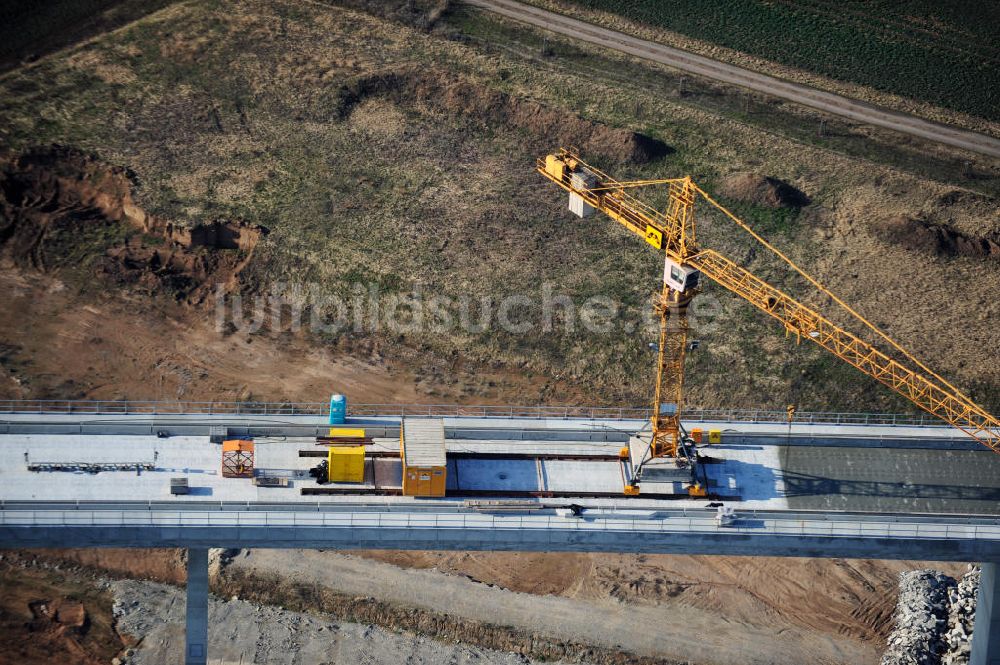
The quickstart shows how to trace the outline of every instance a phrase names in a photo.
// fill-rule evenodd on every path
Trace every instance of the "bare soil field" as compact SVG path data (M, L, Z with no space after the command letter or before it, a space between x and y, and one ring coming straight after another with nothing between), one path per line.
M486 649L459 642L428 639L421 635L369 624L342 621L337 617L289 611L272 605L250 602L231 597L224 599L209 599L209 620L212 626L231 626L237 629L211 631L209 649L212 663L266 663L274 665L361 663L407 663L413 665L534 665L537 661L515 653ZM115 616L120 630L140 640L127 662L137 665L174 665L177 661L176 643L182 638L184 627L184 603L182 590L149 582L117 581L109 586L115 598Z
M451 618L511 627L519 631L625 653L634 657L661 658L669 661L729 664L749 662L789 663L818 662L860 663L876 661L882 643L870 625L851 635L865 618L853 619L854 625L816 626L817 615L826 620L841 613L795 589L801 585L825 591L827 604L845 591L842 581L860 573L844 562L846 573L813 575L809 561L799 571L774 561L772 567L745 564L752 560L729 559L730 568L708 557L705 567L682 557L567 557L557 554L531 555L526 554L490 555L487 561L500 571L480 578L466 578L461 563L443 576L439 567L418 573L334 554L313 552L290 553L259 550L238 558L223 571L223 579L264 579L276 573L290 585L321 586L348 596L362 595L382 603L440 613L444 607ZM555 594L524 593L517 588L551 580L569 584ZM762 579L774 577L774 588L768 593L748 593L748 587L758 588ZM768 596L795 608L798 618L768 602ZM893 601L868 608L875 615L885 611L891 616ZM575 562L589 564L593 570L572 575ZM702 587L685 598L681 589L689 584ZM295 559L294 572L286 572L286 562ZM565 562L570 571L567 575L556 570ZM862 607L872 598L852 599ZM678 620L662 622L666 615ZM890 590L895 583L888 574Z
M682 613L688 608L726 616L727 620L762 625L786 623L877 647L887 634L895 600L893 590L898 572L918 565L912 562L875 562L871 561L651 555L605 555L540 553L444 553L372 551L357 555L407 568L431 569L520 593L561 596L588 602L616 601L630 605L651 605Z

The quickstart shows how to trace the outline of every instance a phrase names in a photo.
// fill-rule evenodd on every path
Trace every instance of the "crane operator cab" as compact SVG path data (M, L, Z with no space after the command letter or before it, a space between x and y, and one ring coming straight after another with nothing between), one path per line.
M682 266L668 257L665 260L664 274L663 281L673 289L681 293L698 287L701 273L696 269L692 267Z

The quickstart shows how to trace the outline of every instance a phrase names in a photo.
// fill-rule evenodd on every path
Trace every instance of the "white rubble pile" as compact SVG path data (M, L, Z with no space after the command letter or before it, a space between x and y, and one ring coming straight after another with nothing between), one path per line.
M899 598L894 618L895 627L887 642L887 647L880 665L967 665L971 646L971 638L979 580L979 569L970 565L969 571L956 583L955 579L938 571L928 569L904 572L900 575Z
M933 570L919 570L902 573L900 577L898 601L894 619L895 628L888 641L888 647L881 660L882 665L940 665L940 655L944 650L944 643L942 639L948 616L948 590L955 584L952 578Z
M947 644L947 651L942 657L941 661L943 665L968 665L971 647L971 639L975 615L977 594L980 580L980 567L970 565L968 570L959 581L955 588L949 591L949 608L948 629L944 638Z

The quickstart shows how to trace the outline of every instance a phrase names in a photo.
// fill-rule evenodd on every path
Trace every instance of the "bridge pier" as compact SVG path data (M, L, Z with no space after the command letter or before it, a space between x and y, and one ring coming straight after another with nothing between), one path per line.
M975 619L973 630L970 665L1000 665L1000 586L998 582L998 562L981 563L981 578L977 599Z
M207 665L208 599L208 548L188 548L187 553L186 623L185 642L185 665Z

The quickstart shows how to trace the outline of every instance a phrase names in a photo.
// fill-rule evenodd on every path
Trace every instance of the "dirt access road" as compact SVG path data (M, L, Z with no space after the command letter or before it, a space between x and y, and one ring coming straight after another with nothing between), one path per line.
M641 656L708 665L746 665L750 664L797 665L807 662L822 665L852 665L878 662L878 645L840 640L762 615L756 623L720 618L717 613L690 606L673 612L663 606L622 603L609 599L589 601L557 596L520 593L433 570L414 570L332 551L251 550L249 556L236 556L225 570L238 569L264 579L273 574L290 583L324 587L341 594L373 598L381 602L435 612L445 611L448 615L485 624L500 625L561 640L616 650L624 649Z
M904 114L881 109L865 103L803 85L790 82L677 49L637 38L559 14L510 0L464 0L467 4L554 32L582 40L698 75L767 94L860 122L893 130L993 157L1000 157L1000 139L935 123Z

